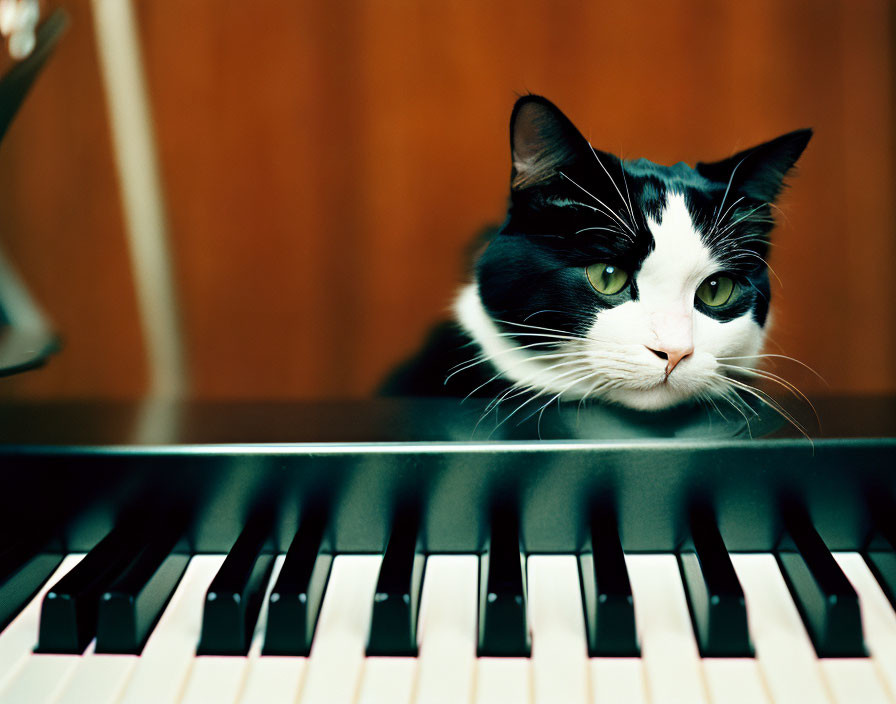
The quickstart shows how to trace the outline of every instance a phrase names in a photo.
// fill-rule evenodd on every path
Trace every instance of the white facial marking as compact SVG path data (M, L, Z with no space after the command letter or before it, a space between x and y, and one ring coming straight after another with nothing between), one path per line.
M523 386L529 386L557 393L566 385L562 383L570 377L561 375L567 370L560 368L550 369L551 362L559 363L556 358L545 360L525 349L521 349L510 338L503 336L485 309L481 301L477 284L473 283L462 288L454 306L455 316L470 336L478 342L483 352L504 377ZM539 334L533 325L533 329L521 328L520 332L531 332ZM549 339L534 337L531 342L545 341Z
M727 323L720 322L697 311L694 306L695 291L705 279L722 268L703 242L690 217L683 194L669 193L660 223L648 218L648 223L655 245L635 275L638 298L598 314L588 334L594 342L595 365L615 367L620 378L619 382L606 390L605 397L635 408L652 409L667 407L701 394L709 394L720 388L717 357L757 354L764 334L749 312ZM666 362L651 351L658 350L670 358L685 355L670 374L666 375Z
M643 341L643 345L665 352L693 349L694 293L702 281L717 270L717 266L693 225L683 195L670 193L660 223L648 218L648 226L654 238L655 249L646 257L636 277L639 299L638 311L645 318L650 338Z

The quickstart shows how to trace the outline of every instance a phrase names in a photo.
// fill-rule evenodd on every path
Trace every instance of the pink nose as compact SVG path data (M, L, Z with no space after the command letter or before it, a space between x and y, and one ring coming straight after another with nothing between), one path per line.
M665 372L666 376L670 375L674 368L685 358L691 355L694 351L693 345L687 349L675 348L662 349L646 348L660 358L667 361Z

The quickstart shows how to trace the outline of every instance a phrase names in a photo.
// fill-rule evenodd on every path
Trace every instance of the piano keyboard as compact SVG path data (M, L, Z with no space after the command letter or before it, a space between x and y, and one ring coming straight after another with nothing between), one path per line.
M896 703L896 615L869 557L856 552L823 553L824 561L806 551L731 554L699 545L696 553L624 554L617 538L594 543L607 551L578 555L520 554L508 526L496 526L484 555L419 554L413 541L397 535L384 554L325 554L318 550L320 534L310 527L311 542L300 533L288 555L268 555L251 522L228 555L152 553L151 545L173 545L171 538L129 541L116 530L87 554L67 554L30 600L21 598L41 577L16 581L17 573L1 575L0 594L7 605L18 600L22 607L0 634L0 704L45 702L106 704L235 702L325 704L440 702L587 704L685 703ZM838 611L851 596L861 619L837 621ZM113 608L124 595L129 608ZM109 556L119 547L116 568Z
M896 703L896 480L896 404L861 402L825 415L828 438L752 437L691 417L654 418L643 440L641 421L605 408L549 411L539 425L507 428L507 438L470 438L482 412L452 403L389 403L259 407L174 405L131 413L127 407L42 404L0 407L0 704L82 703L449 704L855 704ZM159 417L167 422L144 444L134 441L133 430ZM603 428L613 436L584 438Z

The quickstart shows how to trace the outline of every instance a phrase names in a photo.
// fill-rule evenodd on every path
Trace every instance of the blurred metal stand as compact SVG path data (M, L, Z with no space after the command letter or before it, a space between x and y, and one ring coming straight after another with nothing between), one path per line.
M51 354L58 349L58 341L44 315L31 298L21 280L5 259L0 250L0 376L10 375L42 365Z
M58 340L38 305L33 301L24 284L8 262L0 249L0 376L10 375L39 366L58 348ZM35 48L24 60L14 65L0 80L0 140L4 136L35 79L55 47L67 24L67 15L58 9L37 30Z
M117 171L121 191L138 308L147 352L150 378L148 392L151 397L180 397L187 391L188 385L177 299L168 244L167 221L149 106L131 0L92 0L92 6L99 61L105 89Z

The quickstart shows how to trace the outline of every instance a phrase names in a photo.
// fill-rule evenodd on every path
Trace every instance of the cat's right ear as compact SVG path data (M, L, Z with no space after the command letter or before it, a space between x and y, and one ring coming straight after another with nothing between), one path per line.
M588 148L588 143L572 123L558 108L545 98L535 95L528 95L519 99L513 109L510 122L510 133L512 160L511 189L521 190L550 180L556 176L559 169L575 160L578 155Z
M789 133L767 142L743 151L725 160L711 163L697 163L695 169L705 178L738 190L753 198L768 202L774 201L782 190L785 177L793 168L796 162L806 147L813 133L811 129L801 129Z

